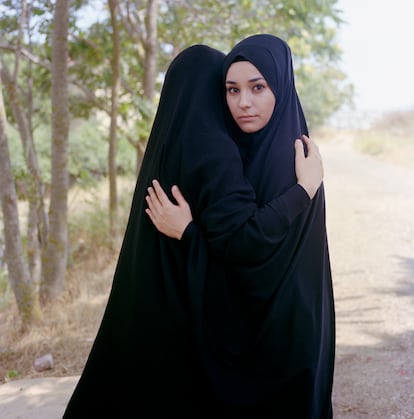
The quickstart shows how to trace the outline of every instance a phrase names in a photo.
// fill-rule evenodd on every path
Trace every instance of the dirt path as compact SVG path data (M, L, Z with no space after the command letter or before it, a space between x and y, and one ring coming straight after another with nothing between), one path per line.
M25 379L12 381L6 384L0 385L0 419L61 419L65 408L79 377L47 377L43 378Z
M334 280L337 320L337 352L334 391L335 418L358 418L414 418L414 169L401 168L355 152L348 141L339 140L321 145L326 171L325 183L327 196L327 218Z
M364 418L387 419L405 419L414 418L414 169L401 168L357 153L352 149L349 140L340 139L320 145L325 164L325 183L327 199L327 219L334 280L337 320L337 352L334 391L335 419L357 419ZM0 418L5 419L59 419L76 382L76 377L14 381L0 386Z

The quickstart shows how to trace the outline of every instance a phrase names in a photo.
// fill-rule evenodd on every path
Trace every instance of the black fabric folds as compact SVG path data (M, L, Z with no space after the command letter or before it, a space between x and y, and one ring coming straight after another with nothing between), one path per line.
M105 313L84 370L66 409L64 418L127 417L159 418L176 417L213 417L227 407L227 398L211 379L210 369L216 370L215 347L222 347L222 338L206 333L221 314L228 319L226 309L232 310L232 305L223 305L233 293L228 291L226 264L243 260L250 266L272 256L275 247L282 243L296 219L310 204L307 194L296 184L258 208L254 190L246 179L238 147L227 134L221 73L225 55L206 46L196 45L185 50L176 57L167 71L158 107L134 193L130 214ZM186 240L178 241L159 234L145 213L147 188L155 177L168 192L173 184L178 184L191 207L195 222L189 226ZM212 317L205 316L211 308Z
M323 184L308 207L296 217L285 236L261 262L232 264L227 266L228 298L231 302L232 313L208 321L208 330L211 349L210 368L211 379L235 412L245 412L248 417L301 418L323 419L332 417L331 396L334 366L335 320L331 273L325 223L325 201ZM269 84L276 97L276 104L270 123L256 134L244 134L239 130L227 112L230 129L242 152L245 175L255 189L257 202L261 205L275 196L290 190L296 182L294 167L294 140L309 132L296 91L290 49L284 41L271 35L254 35L238 43L227 56L224 65L224 77L230 65L236 60L245 59L257 67Z
M135 189L128 222L114 277L111 291L101 325L81 377L66 409L64 418L133 417L151 418L170 417L203 417L204 406L201 399L208 399L209 391L202 380L191 329L186 271L191 243L187 245L161 235L156 230L145 213L147 188L155 177L168 189L174 183L182 184L186 197L192 182L181 163L187 154L183 148L185 144L192 143L193 158L197 159L197 142L206 140L203 136L223 130L216 115L223 116L219 98L220 69L223 61L223 54L206 47L196 46L183 52L172 63L166 75L159 104ZM202 241L198 242L199 263L203 263Z

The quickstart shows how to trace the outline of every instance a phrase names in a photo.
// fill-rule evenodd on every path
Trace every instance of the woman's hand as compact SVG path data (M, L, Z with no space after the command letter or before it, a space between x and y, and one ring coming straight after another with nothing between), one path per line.
M322 159L318 147L314 141L303 134L301 140L298 138L295 142L295 166L297 181L306 191L312 200L322 182L324 173ZM306 144L308 153L305 157L304 144Z
M173 197L177 200L177 205L170 201L157 180L152 180L153 187L149 187L148 190L149 195L146 196L146 200L148 205L146 212L157 229L162 233L170 237L175 238L180 240L186 227L192 220L192 214L189 206L178 187L174 185L171 190Z

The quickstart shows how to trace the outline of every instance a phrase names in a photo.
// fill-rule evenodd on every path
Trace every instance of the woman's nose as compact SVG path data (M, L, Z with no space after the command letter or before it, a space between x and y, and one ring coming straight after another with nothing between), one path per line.
M251 101L249 93L245 91L241 91L240 94L239 98L240 98L239 102L239 106L242 108L247 108L251 106Z

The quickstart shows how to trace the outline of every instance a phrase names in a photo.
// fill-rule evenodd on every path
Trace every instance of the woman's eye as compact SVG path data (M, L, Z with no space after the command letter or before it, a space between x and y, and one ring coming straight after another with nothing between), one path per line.
M254 86L254 90L259 91L263 90L263 88L264 90L266 86L262 84L258 84Z
M229 87L227 90L228 93L233 94L237 93L239 90L238 88L234 87Z

